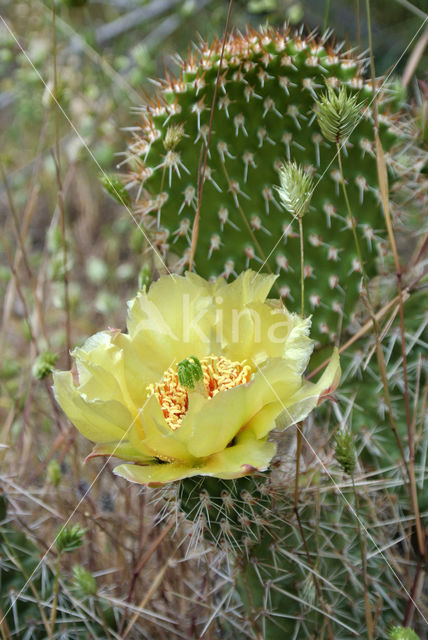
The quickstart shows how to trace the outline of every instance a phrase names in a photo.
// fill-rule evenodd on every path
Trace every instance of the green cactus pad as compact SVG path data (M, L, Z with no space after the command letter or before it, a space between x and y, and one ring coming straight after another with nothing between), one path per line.
M219 551L219 559L225 551L229 562L233 559L232 579L245 611L242 621L244 637L259 637L268 640L279 640L286 637L313 638L325 628L326 611L335 637L345 640L364 636L364 591L354 498L350 483L339 492L331 488L332 479L316 469L308 469L307 483L303 480L299 511L302 527L300 531L294 508L292 475L280 488L267 473L225 482L215 478L190 478L178 484L178 507L193 524L191 545L199 543L202 537ZM390 588L395 590L394 611L385 600L380 611L377 630L386 631L405 604L405 598L388 570L387 562L379 551L380 541L367 533L367 555L368 592L371 603L379 602L385 583L391 580ZM364 530L372 531L372 513L362 492L359 498L358 516ZM226 615L222 637L234 637L233 631L228 631L229 620Z
M178 494L179 508L195 524L198 537L201 532L206 539L221 548L233 551L242 550L260 542L264 530L268 527L275 526L271 519L272 491L268 474L258 474L254 476L247 476L233 480L224 480L206 477L190 478L181 481L178 486Z
M345 326L359 296L361 270L342 194L335 146L323 140L315 115L315 100L325 89L327 83L333 87L347 86L351 94L367 105L342 154L345 176L368 277L376 273L376 261L381 263L386 250L383 218L379 202L372 116L370 106L373 95L372 84L363 78L364 65L360 59L327 44L323 40L268 28L262 32L250 31L244 35L231 35L226 42L213 117L200 216L200 227L194 267L204 277L233 277L247 267L278 273L278 291L286 302L300 303L300 247L297 222L282 208L275 188L279 183L278 169L285 160L295 160L314 176L315 189L310 209L304 219L305 283L306 313L315 312L314 336L322 342L330 340ZM210 45L201 43L198 52L182 62L179 78L169 77L159 83L159 96L143 108L141 126L135 128L128 158L131 169L126 180L136 188L136 209L151 234L151 239L171 268L180 271L188 266L192 231L198 196L198 171L208 140L210 117L222 45L217 41ZM388 101L383 93L378 96L380 111L380 135L389 162L391 149L399 139L392 117L386 114Z
M307 495L307 505L301 505L299 509L304 540L292 507L281 513L285 524L271 536L267 535L242 558L236 576L236 584L252 626L264 640L281 640L285 638L304 638L333 637L342 640L366 637L367 631L364 615L364 585L353 494L348 490L325 492L325 484L324 491L316 497L317 488L313 486L313 501L318 503L318 517ZM387 629L398 613L404 611L405 599L390 574L388 565L372 536L367 533L367 588L369 601L374 612L376 601L380 606L376 632L380 634ZM371 520L367 504L361 494L358 518L365 530L371 531ZM386 583L394 593L394 606L380 597ZM328 618L331 631L326 633Z
M341 355L342 375L341 383L335 395L337 402L336 406L341 415L350 414L349 424L354 434L364 442L364 448L360 449L360 458L369 466L396 468L402 457L391 427L384 387L377 360L374 336L369 336L363 343L359 342ZM424 395L421 391L426 384L428 373L428 361L426 355L426 346L428 338L428 321L426 313L426 277L418 289L412 292L410 297L404 304L404 325L406 338L408 391L411 413L418 424L423 422L424 414ZM388 334L382 341L386 366L386 370L392 413L399 438L405 449L408 436L407 432L400 330L399 321L397 318L389 328ZM321 425L326 419L326 408L321 406L318 410L317 418ZM417 456L424 456L423 438L416 450ZM393 280L383 282L384 289L394 284ZM428 501L428 488L420 492ZM322 354L317 354L316 358L323 358Z

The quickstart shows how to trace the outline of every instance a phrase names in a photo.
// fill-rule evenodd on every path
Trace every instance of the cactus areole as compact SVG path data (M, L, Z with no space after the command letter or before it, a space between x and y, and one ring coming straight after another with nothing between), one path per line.
M220 61L221 42L201 43L196 53L181 61L181 74L158 82L159 94L142 109L140 126L134 129L128 156L130 170L127 175L128 187L135 186L135 206L151 236L151 240L171 268L179 272L188 267L191 250L191 236L198 198L198 166L209 141L194 270L205 278L224 276L231 279L248 267L279 273L278 291L283 298L299 303L300 251L297 222L282 206L276 191L281 164L286 160L297 161L313 178L315 187L310 208L305 217L304 262L306 310L314 313L314 335L321 343L334 338L340 326L345 327L359 296L361 270L342 193L335 145L323 139L315 115L315 101L329 85L334 88L344 86L365 105L357 125L343 148L343 167L368 275L373 275L385 252L385 232L378 195L372 112L370 106L373 96L372 84L363 78L364 66L363 60L313 37L270 28L261 31L230 35L226 43L219 77L210 139L208 135L211 109ZM399 139L392 116L386 114L387 102L384 94L379 92L380 134L387 158L391 163L389 150Z

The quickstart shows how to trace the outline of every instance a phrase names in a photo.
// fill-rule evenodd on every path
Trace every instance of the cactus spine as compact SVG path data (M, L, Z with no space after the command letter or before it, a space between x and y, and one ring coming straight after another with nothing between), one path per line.
M379 200L372 114L373 85L363 77L364 61L329 44L322 38L270 28L229 36L219 77L211 131L209 125L220 60L221 42L199 44L198 52L181 61L180 75L160 81L158 95L142 109L140 126L135 128L128 155L128 188L136 187L135 207L157 248L170 267L180 272L189 265L192 227L198 204L200 164L210 136L194 269L203 277L234 277L247 267L268 269L278 274L278 293L285 299L298 304L300 245L296 222L283 208L276 190L283 161L302 166L314 185L310 207L305 216L304 257L305 309L314 313L313 335L321 344L332 340L355 319L354 311L360 295L362 265L357 254L350 217L344 203L335 144L325 138L326 123L315 118L321 92L344 89L364 108L342 149L343 169L367 278L375 277L387 254L386 232ZM332 489L332 480L342 481L338 467L331 467L331 455L322 449L318 462L309 462L298 477L301 491L298 513L292 500L293 472L278 472L232 481L204 478L188 479L178 484L176 498L179 507L193 523L196 541L202 536L234 560L235 585L245 610L245 622L240 622L247 637L264 639L329 637L345 640L366 634L365 608L376 614L376 633L384 634L403 614L404 600L376 540L368 532L379 522L370 499L360 491L353 492L349 479L342 482L342 493ZM385 151L392 187L396 184L394 150L401 146L404 134L396 127L387 89L378 94L380 137ZM364 373L363 384L370 390L367 413L376 416L377 394L369 377ZM368 565L362 566L360 531L356 523L356 499ZM372 460L380 456L377 442L368 450ZM388 447L388 459L397 460L397 448ZM385 587L394 597L385 598ZM315 435L325 429L314 426ZM362 421L358 413L354 426Z
M262 31L230 36L226 44L213 120L204 185L199 236L195 260L195 270L205 277L234 276L245 268L262 268L279 274L278 291L285 300L299 301L299 260L300 248L296 221L283 210L274 186L279 184L278 171L285 160L297 161L313 177L315 186L311 206L305 221L305 308L315 313L313 333L319 341L329 341L345 326L359 296L361 266L357 257L349 218L340 191L340 178L335 147L322 136L315 114L315 101L326 87L345 87L367 105L343 150L343 165L368 277L373 276L385 253L385 233L379 201L370 103L374 88L363 77L364 62L319 39L269 28ZM208 141L209 120L220 56L220 42L202 43L197 53L182 61L180 75L159 82L159 95L143 109L141 125L134 132L134 139L129 148L130 171L126 180L137 189L136 209L163 257L179 271L187 267L190 255L191 232L197 204L199 157ZM392 116L386 114L388 102L384 92L378 96L381 114L380 133L386 152L400 141Z

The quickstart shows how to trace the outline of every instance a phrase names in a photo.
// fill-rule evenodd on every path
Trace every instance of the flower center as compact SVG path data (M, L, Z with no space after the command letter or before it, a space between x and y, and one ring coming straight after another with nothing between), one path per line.
M208 398L214 397L217 393L240 385L249 382L251 375L251 366L238 362L234 362L221 356L210 356L200 361L203 375L203 385ZM169 368L165 373L161 382L149 385L147 389L151 395L156 396L162 409L164 416L169 427L174 430L180 427L182 420L188 409L189 399L189 390L180 384L177 366Z

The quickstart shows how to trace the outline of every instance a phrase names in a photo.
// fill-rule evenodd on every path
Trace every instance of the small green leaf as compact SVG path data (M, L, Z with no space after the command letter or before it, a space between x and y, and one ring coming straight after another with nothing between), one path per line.
M76 589L82 597L96 595L97 591L97 586L96 581L92 573L81 566L77 565L73 567L73 582Z
M59 486L62 476L60 463L56 460L51 460L47 467L47 478L49 483L56 487Z
M195 389L195 385L203 380L203 373L201 365L199 359L194 356L186 359L179 362L177 367L178 373L179 383L184 387L191 390Z
M359 103L356 95L348 95L346 87L342 86L337 94L331 86L327 86L327 93L323 94L318 102L317 100L315 111L322 134L328 141L337 143L344 141L350 136L357 124L359 116L363 107L363 103Z
M354 472L356 464L356 454L352 434L348 431L339 431L336 436L336 442L335 455L336 459L342 468L344 472L351 475Z
M60 529L55 539L55 544L58 552L61 553L65 552L66 553L70 552L80 547L83 543L83 536L87 530L80 527L80 525L76 524L72 528L65 526Z
M52 372L58 359L58 355L49 351L45 351L38 356L35 361L32 369L33 375L37 380L42 380L52 373Z
M301 167L294 162L288 162L282 166L280 173L280 178L281 186L277 189L282 203L285 209L294 216L299 217L303 217L309 208L313 190L313 181L311 176Z
M131 199L129 194L124 185L118 177L112 174L102 174L100 177L101 182L106 190L118 203L128 207L131 203Z
M389 630L388 635L389 640L420 640L419 636L411 629L407 627L398 626L394 626Z

